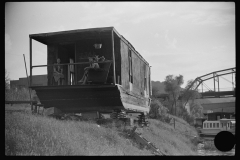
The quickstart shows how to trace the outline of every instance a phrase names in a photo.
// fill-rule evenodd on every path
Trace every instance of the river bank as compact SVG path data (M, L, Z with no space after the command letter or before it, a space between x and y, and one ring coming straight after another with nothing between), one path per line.
M32 115L30 109L30 105L5 105L5 155L91 155L153 155L150 151L144 148L140 148L137 143L126 135L124 126L113 123L102 125L95 125L97 123L81 121L61 121L53 118L36 115ZM153 119L149 119L150 124L149 127L139 128L136 131L149 141L153 143L164 155L170 155L168 156L177 155L235 155L235 150L228 153L220 153L213 150L209 151L198 146L198 143L192 141L196 135L197 137L197 132L195 128L180 118L176 117L175 128L173 125Z
M201 156L210 156L208 155L213 156L235 156L235 147L230 151L226 152L222 152L217 149L214 145L214 141L212 140L207 140L202 143L199 143L197 146L198 150L197 148L197 154Z

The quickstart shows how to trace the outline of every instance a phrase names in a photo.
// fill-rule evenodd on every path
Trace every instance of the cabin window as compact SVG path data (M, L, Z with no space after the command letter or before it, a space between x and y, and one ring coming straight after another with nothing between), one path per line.
M129 50L128 54L129 58L129 82L133 83L133 78L132 65L132 53L130 49Z
M204 123L204 128L206 128L206 123Z
M213 123L213 128L215 128L215 123Z
M212 128L212 123L210 123L210 128Z
M223 122L222 124L222 129L223 127Z
M217 123L217 128L219 128L219 123Z
M208 126L210 125L207 123L207 127L205 128L210 128Z

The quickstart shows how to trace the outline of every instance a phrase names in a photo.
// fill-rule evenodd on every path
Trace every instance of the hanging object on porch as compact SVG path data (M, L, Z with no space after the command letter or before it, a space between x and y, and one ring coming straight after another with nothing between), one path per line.
M95 49L101 49L102 45L103 44L94 44Z
M93 45L95 48L96 49L101 49L102 45L101 40L100 33L99 31L99 35L100 43L96 43L96 38L95 40L95 44Z

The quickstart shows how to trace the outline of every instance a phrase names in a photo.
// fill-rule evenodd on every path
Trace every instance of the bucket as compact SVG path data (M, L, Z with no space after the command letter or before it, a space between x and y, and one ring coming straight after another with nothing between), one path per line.
M102 44L94 44L95 49L100 49L102 46Z

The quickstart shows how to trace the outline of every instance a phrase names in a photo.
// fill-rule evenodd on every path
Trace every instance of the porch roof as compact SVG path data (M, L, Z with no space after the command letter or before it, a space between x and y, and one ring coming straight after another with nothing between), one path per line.
M39 42L47 45L53 43L63 43L72 42L83 39L94 39L94 38L98 39L106 37L110 37L112 31L114 27L106 27L102 28L81 29L65 31L53 32L34 34L30 34L29 37Z
M46 45L50 44L59 43L61 44L72 43L79 40L84 39L94 39L98 40L104 38L110 38L113 30L115 34L118 38L119 38L124 42L129 45L142 60L148 65L150 64L138 53L130 42L117 32L115 28L113 27L103 27L101 28L95 28L81 29L64 31L54 32L43 33L35 34L30 34L29 37L30 38L35 40Z

